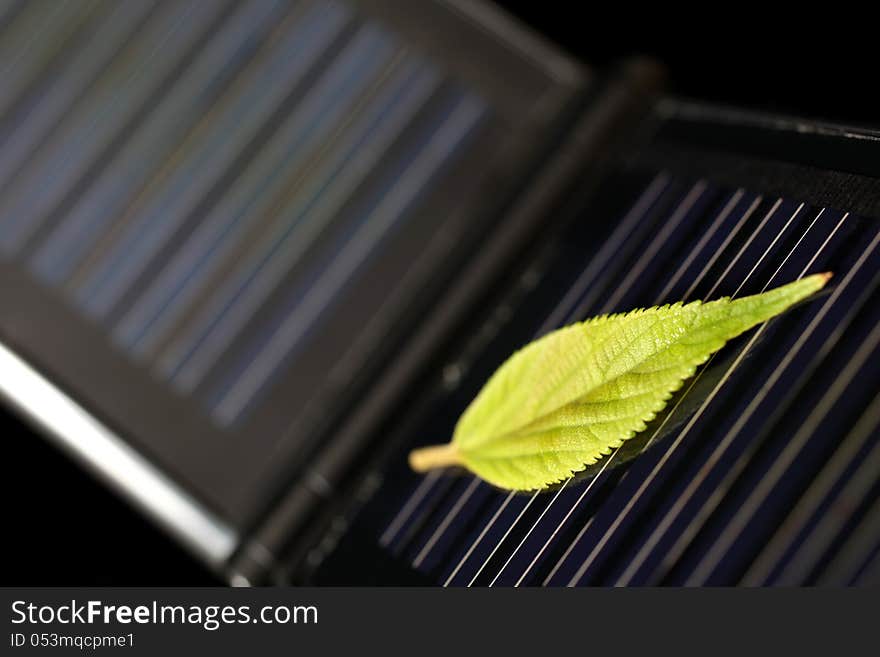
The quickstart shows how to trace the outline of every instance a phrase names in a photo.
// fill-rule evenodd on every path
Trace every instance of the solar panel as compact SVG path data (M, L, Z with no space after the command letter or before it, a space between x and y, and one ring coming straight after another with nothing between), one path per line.
M722 141L730 128L716 112L694 120L687 105L671 105L672 118L661 112L649 139L619 160L587 203L577 202L566 228L519 268L518 281L472 329L473 336L448 355L448 367L457 368L454 382L438 380L416 414L402 410L395 423L402 446L387 470L372 474L382 482L331 551L316 545L300 560L299 576L314 582L394 580L457 586L737 584L857 584L875 576L880 536L876 519L880 488L877 472L880 374L876 367L880 337L880 225L871 214L878 184L866 178L858 157L849 160L847 173L805 168L789 152L775 151L776 159L754 157L744 142ZM433 473L420 477L408 471L404 456L410 447L451 437L455 420L494 368L518 346L556 327L597 314L677 301L752 294L818 271L834 271L834 285L820 297L734 341L707 363L649 428L579 476L550 491L524 495L499 491L473 477ZM353 553L369 554L373 564L370 574L358 572ZM774 128L789 140L789 126Z
M317 423L339 411L372 374L395 340L377 346L377 336L410 331L426 291L437 293L498 218L490 209L517 191L517 181L541 159L564 109L584 85L583 73L560 58L550 69L523 54L536 44L494 20L434 2L423 16L401 17L394 7L332 0L169 1L120 3L31 2L5 7L0 24L0 51L4 83L0 96L0 296L4 309L0 334L10 349L99 422L102 434L122 437L129 462L147 460L154 476L203 509L227 536L254 522L321 443ZM457 49L412 39L432 21L461 38ZM522 72L518 85L500 87L493 81L512 67ZM542 118L519 113L534 103L552 111ZM229 557L230 542L223 541L222 555L209 555L217 564ZM166 520L180 533L190 531L176 516ZM147 508L151 496L129 490ZM10 382L6 394L22 404Z

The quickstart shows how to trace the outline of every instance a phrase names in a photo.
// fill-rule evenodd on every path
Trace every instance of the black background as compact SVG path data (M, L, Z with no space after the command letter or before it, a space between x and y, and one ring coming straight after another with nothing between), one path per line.
M500 2L547 38L599 69L631 55L652 56L665 64L673 94L716 102L838 122L880 127L880 95L877 91L876 36L869 33L873 19L846 11L842 4L823 8L823 15L812 14L806 3L771 17L766 6L755 8L704 3L695 8L660 6L647 11L630 3L531 2ZM215 578L144 519L133 511L7 411L1 410L0 419L4 441L4 477L3 585L193 585L219 583Z
M653 57L665 65L672 94L719 103L849 124L880 127L880 49L876 16L867 16L864 3L858 8L842 3L711 2L693 3L576 2L521 0L500 0L500 4L547 38L599 69L631 55Z

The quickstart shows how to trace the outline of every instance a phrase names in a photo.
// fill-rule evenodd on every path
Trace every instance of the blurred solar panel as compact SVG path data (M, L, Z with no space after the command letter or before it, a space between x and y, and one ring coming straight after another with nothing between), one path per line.
M584 83L579 69L547 50L547 61L533 60L535 42L497 16L430 2L424 15L411 16L386 3L350 3L339 0L202 0L125 3L33 1L0 7L0 248L4 315L0 327L4 341L187 491L223 527L251 523L315 446L317 420L337 410L395 342L378 336L406 332L426 302L498 218L489 208L502 202L546 149L558 117ZM459 34L461 50L413 38L427 28ZM497 86L499 72L519 70L518 84ZM545 118L529 114L539 105L550 111Z

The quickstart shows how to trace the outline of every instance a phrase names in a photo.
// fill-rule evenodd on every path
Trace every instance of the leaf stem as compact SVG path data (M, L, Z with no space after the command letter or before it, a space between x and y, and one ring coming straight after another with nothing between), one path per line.
M418 472L424 472L435 469L457 465L461 464L460 455L455 445L451 443L430 446L414 450L409 455L409 463L412 469Z

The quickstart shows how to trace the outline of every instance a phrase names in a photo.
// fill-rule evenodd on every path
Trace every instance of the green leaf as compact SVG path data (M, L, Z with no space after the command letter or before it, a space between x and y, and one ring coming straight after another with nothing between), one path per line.
M559 329L535 341L512 355L493 375L459 419L451 443L418 449L410 454L410 465L418 472L446 466L462 466L493 485L510 490L537 490L566 480L641 431L664 407L671 396L709 357L731 339L781 313L825 286L831 274L816 274L757 295L731 300L727 297L710 302L681 303L598 317Z

